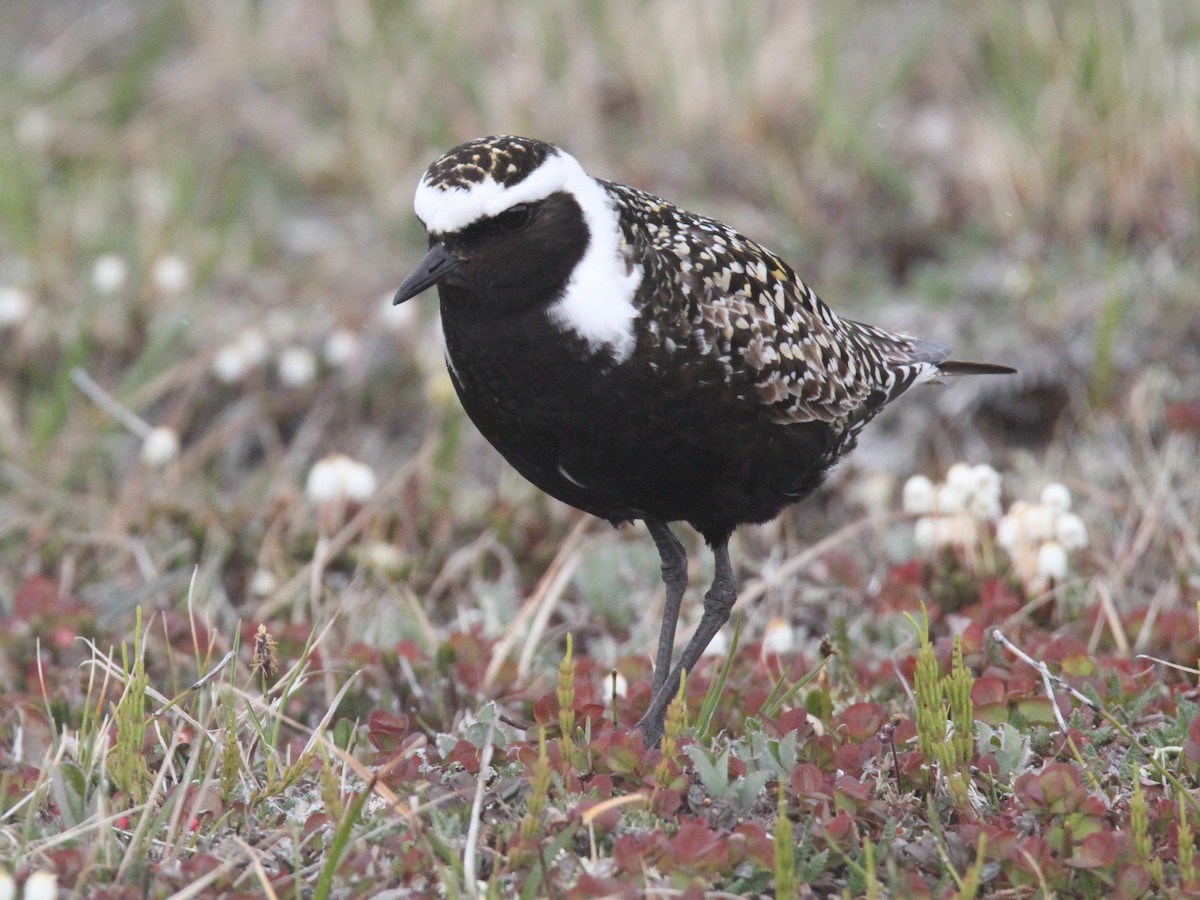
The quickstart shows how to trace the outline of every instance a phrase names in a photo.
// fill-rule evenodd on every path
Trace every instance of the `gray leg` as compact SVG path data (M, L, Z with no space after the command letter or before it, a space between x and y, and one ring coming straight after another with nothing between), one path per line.
M671 667L677 623L683 595L687 585L687 555L682 545L666 523L656 519L646 519L645 522L654 540L660 556L662 577L666 588L666 594L655 666L652 695L657 695L665 684Z
M667 706L678 692L681 673L691 671L715 635L728 620L737 595L737 586L728 552L727 539L714 548L715 574L713 582L704 599L704 611L697 630L682 652L680 659L661 689L656 690L649 707L636 727L641 730L646 747L656 746L661 740Z

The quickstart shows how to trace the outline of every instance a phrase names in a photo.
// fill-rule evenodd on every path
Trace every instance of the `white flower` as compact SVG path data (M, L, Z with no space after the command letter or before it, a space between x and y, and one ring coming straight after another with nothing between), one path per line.
M939 513L956 513L965 511L968 498L967 489L960 483L947 482L937 487L936 498L936 508Z
M247 328L232 342L222 347L214 357L212 369L216 378L226 384L232 384L240 381L266 358L268 346L264 337L256 328Z
M17 121L14 131L17 142L22 145L34 149L43 149L56 135L58 128L55 122L44 109L36 107L24 109Z
M982 492L977 492L971 498L969 505L969 513L976 519L982 521L992 521L1001 515L1001 507L998 493Z
M924 516L917 520L914 527L914 538L918 548L926 552L934 550L938 545L937 541L939 536L938 521L937 517Z
M1020 518L1023 533L1028 541L1035 542L1050 539L1054 534L1054 523L1056 515L1052 509L1044 504L1038 503L1026 505Z
M190 272L186 261L180 256L173 254L167 254L160 257L155 261L152 271L152 280L157 289L165 294L177 295L186 290L190 283Z
M968 494L974 490L976 482L971 466L965 463L960 462L954 464L948 469L945 482L947 486L952 486L963 494Z
M1044 580L1061 581L1066 577L1068 570L1068 561L1067 554L1062 545L1054 541L1047 541L1039 547L1037 558L1037 575Z
M1068 551L1088 546L1089 539L1086 526L1081 518L1074 513L1066 512L1059 515L1055 525L1055 533L1058 542Z
M622 698L626 696L628 691L628 683L625 677L614 669L604 681L603 690L607 698L615 697Z
M365 560L370 567L380 572L387 573L395 573L399 571L405 562L405 557L396 545L388 541L374 541L366 547Z
M765 631L761 646L761 655L777 655L789 653L793 650L795 642L793 628L786 620L779 618L774 618L768 624Z
M278 372L280 380L285 386L292 388L302 388L311 384L315 378L317 370L317 360L315 354L306 347L298 346L286 347L281 353L278 362Z
M347 500L364 503L373 495L377 487L377 478L371 468L342 454L334 453L317 462L310 471L306 484L306 493L310 499L318 503Z
M55 874L48 871L40 870L34 872L27 878L22 895L24 900L57 900L57 878Z
M249 590L254 596L263 597L270 595L277 588L278 581L276 577L273 573L266 569L258 568L254 573L250 581Z
M1022 540L1022 524L1018 515L1011 513L999 519L996 530L996 543L1011 554L1017 549Z
M848 491L849 499L872 515L882 515L889 509L894 491L894 477L889 473L880 471L867 473L853 481Z
M97 257L93 264L91 275L92 284L94 289L101 294L112 294L124 287L128 279L129 272L127 263L120 255L109 253Z
M357 358L361 351L361 341L357 334L345 328L338 328L329 334L323 346L323 353L326 363L333 368L342 368Z
M141 455L142 460L149 465L156 467L162 467L175 460L180 452L180 441L178 435L174 429L163 426L152 428L144 439L142 444Z
M16 325L23 321L29 313L32 304L28 293L20 288L12 286L1 286L0 291L0 329Z
M213 373L218 380L227 384L231 384L241 381L248 372L250 368L245 359L244 355L236 344L228 344L219 349L213 359L212 368Z
M902 493L902 507L904 512L909 514L922 515L933 511L935 496L935 487L930 478L919 474L911 477L905 482Z
M703 652L703 656L723 656L727 654L729 649L728 638L724 629L715 634L712 640Z
M1050 483L1044 488L1041 495L1041 503L1057 515L1069 511L1071 507L1071 494L1067 487L1060 483Z
M971 468L971 477L974 491L978 493L999 496L1001 485L1001 476L991 465L981 464Z
M269 349L267 342L261 331L253 327L248 327L241 332L237 339L237 344L241 351L252 367L261 364L267 357Z
M972 482L972 488L969 509L972 515L979 520L992 521L1001 515L1000 497L1001 493L1001 478L998 472L989 465L983 464L972 467L970 474Z

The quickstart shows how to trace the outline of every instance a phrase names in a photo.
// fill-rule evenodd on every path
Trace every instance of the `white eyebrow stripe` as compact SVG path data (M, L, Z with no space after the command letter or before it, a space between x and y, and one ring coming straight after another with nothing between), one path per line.
M438 235L456 232L482 219L496 215L517 203L538 201L561 189L573 173L568 171L572 164L582 172L581 166L572 158L560 152L549 156L523 180L508 187L494 180L490 175L468 187L442 187L429 184L427 174L419 182L414 199L414 211L429 232Z
M583 214L589 237L587 247L560 297L546 309L548 317L561 331L570 331L585 341L589 350L594 353L606 347L617 363L625 362L636 346L634 322L639 313L633 301L643 275L642 267L629 265L621 249L618 213L608 192L582 168L574 157L557 149L523 180L507 188L489 176L467 188L434 186L423 177L414 196L414 209L430 234L437 236L456 232L486 217L497 215L517 203L539 201L558 191L566 192L577 202Z

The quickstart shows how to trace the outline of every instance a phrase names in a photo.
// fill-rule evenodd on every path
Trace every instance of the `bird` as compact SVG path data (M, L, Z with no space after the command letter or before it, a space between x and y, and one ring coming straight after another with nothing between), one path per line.
M520 474L551 497L616 525L642 520L658 549L665 596L649 705L637 724L647 748L661 741L668 704L730 614L739 590L727 546L736 527L770 521L818 488L830 468L853 449L863 426L911 387L944 375L1013 373L1008 366L950 360L950 347L837 316L781 257L727 225L625 184L594 178L568 152L544 140L496 134L464 142L433 161L418 182L413 208L428 236L428 252L393 296L397 305L436 285L448 372L464 410L483 436ZM674 660L677 621L687 585L687 554L671 523L687 523L713 551L715 570L695 633Z

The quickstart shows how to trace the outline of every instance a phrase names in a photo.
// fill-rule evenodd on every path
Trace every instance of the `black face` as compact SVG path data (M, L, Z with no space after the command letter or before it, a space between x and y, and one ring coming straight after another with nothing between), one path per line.
M497 310L513 310L534 305L545 305L558 298L587 246L589 237L580 207L573 197L564 192L557 192L540 201L517 204L493 217L477 222L458 232L429 238L431 249L440 243L455 261L444 274L433 281L452 290L442 292L443 299L455 302L475 302Z

